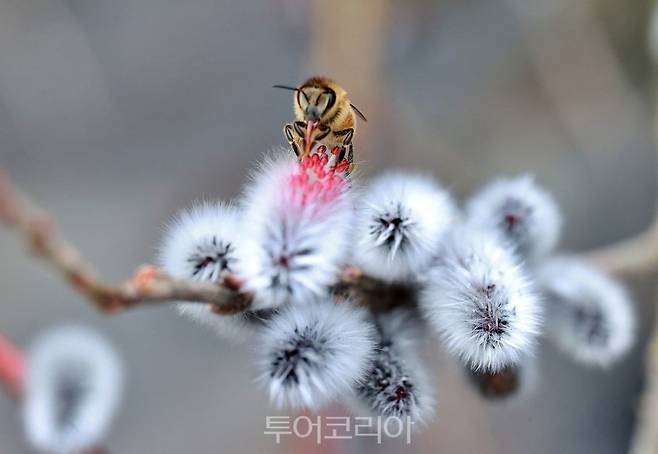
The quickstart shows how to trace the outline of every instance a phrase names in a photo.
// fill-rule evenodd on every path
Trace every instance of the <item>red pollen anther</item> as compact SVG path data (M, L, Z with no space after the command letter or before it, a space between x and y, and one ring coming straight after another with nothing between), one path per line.
M350 163L345 160L344 160L342 161L336 165L336 171L339 172L345 172L348 168Z
M288 181L294 190L294 198L301 206L305 206L311 202L319 202L323 204L329 203L337 197L344 190L346 182L344 173L349 167L349 163L345 160L337 165L330 165L330 157L327 153L327 146L321 145L316 148L316 152L303 158L300 162L297 170L290 176ZM340 151L338 147L335 147L330 151L335 154Z

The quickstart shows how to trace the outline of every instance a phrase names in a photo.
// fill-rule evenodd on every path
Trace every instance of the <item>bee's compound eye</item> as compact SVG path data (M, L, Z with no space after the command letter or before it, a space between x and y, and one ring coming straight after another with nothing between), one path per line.
M309 94L307 93L305 88L301 88L297 93L297 100L298 104L302 111L305 111L309 104Z
M327 112L335 103L335 93L331 90L327 90L323 92L318 96L317 104L318 110L323 114Z
M327 103L326 110L328 110L332 108L336 102L336 95L335 91L331 89L327 89L325 92L328 97L328 101Z
M329 101L329 95L326 93L321 93L318 97L317 103L317 107L318 111L322 114L324 114L328 107Z

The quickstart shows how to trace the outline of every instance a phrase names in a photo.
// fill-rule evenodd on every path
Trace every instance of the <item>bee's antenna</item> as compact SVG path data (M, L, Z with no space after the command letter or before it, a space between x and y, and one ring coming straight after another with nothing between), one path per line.
M278 85L274 85L271 87L276 88L283 89L293 91L299 91L299 89L298 88L284 85L280 85L276 84Z
M351 108L355 111L360 118L366 122L367 122L367 118L364 115L354 104L350 104Z

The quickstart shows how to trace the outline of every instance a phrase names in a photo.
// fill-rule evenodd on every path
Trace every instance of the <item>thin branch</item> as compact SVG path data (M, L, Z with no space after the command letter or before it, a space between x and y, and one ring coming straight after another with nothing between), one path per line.
M0 168L0 222L19 231L25 238L33 254L41 258L62 274L72 286L103 312L114 313L121 309L144 303L155 303L173 301L187 301L211 304L213 312L220 314L232 314L246 310L249 306L252 298L249 293L240 292L240 282L232 277L224 278L220 283L202 282L174 278L151 266L142 266L133 277L126 281L117 285L110 285L100 280L92 266L86 262L77 249L70 243L56 235L54 225L47 214L13 188L7 175Z
M636 279L645 278L655 278L658 274L658 218L647 230L638 235L598 249L583 254L584 258L590 261L600 268L619 277Z
M24 363L24 354L20 348L15 345L8 339L0 333L0 381L10 396L17 401L21 399L23 394L23 388L25 368Z
M636 426L631 442L630 451L631 454L654 454L657 452L658 440L658 434L655 423L658 419L658 333L655 329L647 348L646 359L645 384L640 403Z
M82 256L74 245L57 236L53 223L48 215L12 186L7 175L0 168L0 222L15 229L24 236L33 254L47 262L64 277L71 286L86 297L99 310L106 313L115 313L123 309L137 305L178 301L194 302L209 304L211 311L219 315L228 315L243 312L250 307L254 295L241 290L242 284L240 280L232 275L225 276L220 282L206 282L175 278L151 265L142 265L131 278L117 285L110 285L100 279L94 269ZM363 275L360 269L349 266L344 269L338 287L345 290L358 289L368 291L380 284L377 280Z

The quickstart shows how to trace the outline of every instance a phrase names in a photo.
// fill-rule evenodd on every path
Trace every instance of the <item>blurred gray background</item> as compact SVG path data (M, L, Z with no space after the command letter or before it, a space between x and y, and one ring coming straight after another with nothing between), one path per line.
M238 194L248 170L264 151L283 144L281 128L292 117L291 94L269 88L275 83L294 85L318 71L339 80L370 121L359 125L356 141L360 169L367 177L392 166L430 170L461 198L497 175L531 172L556 195L566 215L563 249L585 250L640 232L654 217L656 199L656 154L653 129L652 70L645 37L650 15L647 1L489 0L337 1L267 0L246 2L223 0L0 0L0 166L8 170L15 182L56 216L62 233L73 240L106 277L118 281L152 258L164 224L175 212L199 198L230 198ZM0 331L25 346L43 329L72 320L90 324L109 337L123 355L128 369L127 397L106 445L111 453L311 452L297 441L276 444L264 434L265 416L275 414L262 391L255 391L249 349L230 345L164 307L133 310L115 317L104 318L39 263L26 256L15 235L0 230ZM460 368L437 347L432 363L437 376L438 419L407 447L392 441L381 446L362 441L322 447L318 452L567 453L622 453L630 440L642 378L642 357L654 295L650 286L630 282L642 325L634 352L614 369L603 372L580 367L546 344L539 351L535 393L506 403L485 402L471 389ZM30 453L23 441L15 403L0 394L0 453Z

